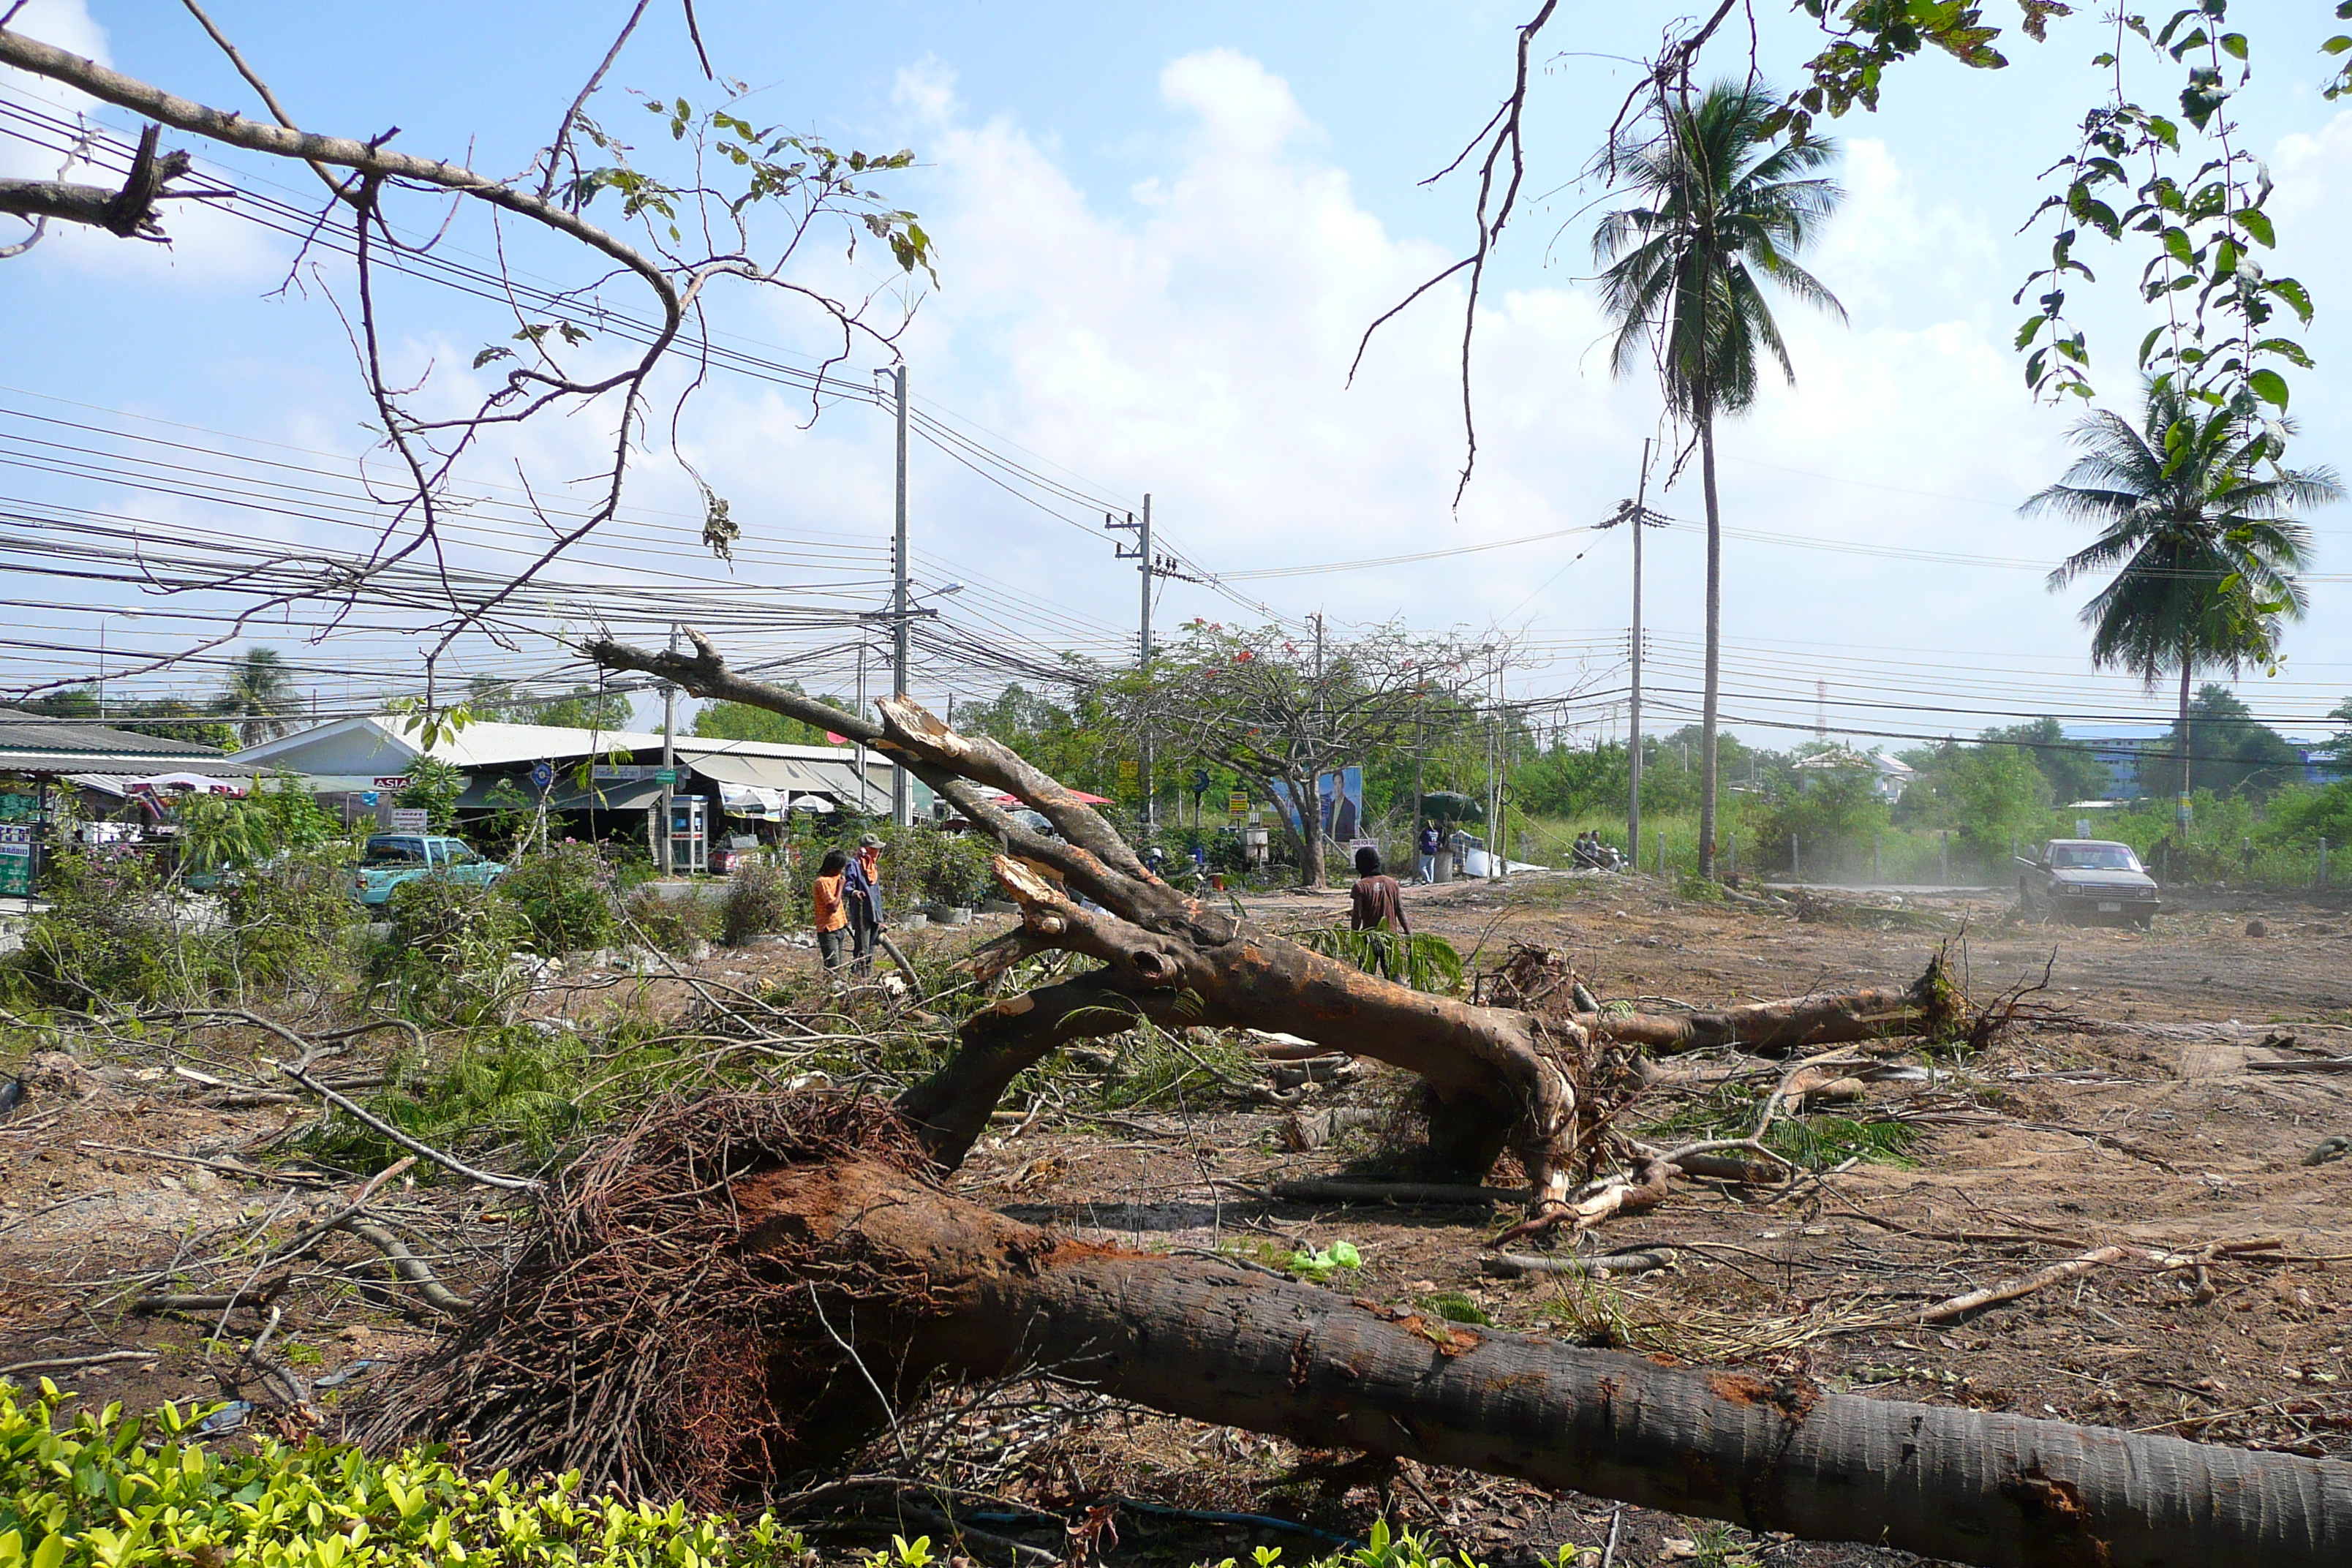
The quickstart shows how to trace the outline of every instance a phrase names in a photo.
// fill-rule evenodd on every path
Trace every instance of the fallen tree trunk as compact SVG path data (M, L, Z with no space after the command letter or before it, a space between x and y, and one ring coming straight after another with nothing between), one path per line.
M994 872L1021 911L1022 926L972 954L974 973L992 982L1034 953L1057 949L1097 959L1101 967L1003 999L962 1025L955 1056L897 1102L940 1170L960 1165L1013 1079L1069 1042L1121 1032L1144 1020L1172 1028L1202 1025L1271 1030L1416 1073L1426 1088L1427 1174L1478 1183L1507 1150L1527 1171L1537 1212L1556 1212L1573 1182L1585 1136L1607 1121L1586 1090L1600 1037L1674 1050L1738 1042L1759 1049L1864 1038L1930 1026L1957 1005L1937 967L1908 990L1775 1003L1663 1021L1477 1005L1382 980L1178 891L1152 874L1125 840L1066 787L993 739L959 735L903 694L877 701L878 723L733 672L708 639L688 627L692 655L652 652L599 639L583 650L604 668L647 672L700 697L739 701L816 723L898 759L1002 847ZM1041 834L995 804L1005 794L1024 801L1053 826Z
M1014 1221L929 1185L905 1126L869 1101L815 1094L720 1097L669 1110L562 1176L519 1263L374 1420L377 1443L467 1436L477 1466L584 1469L585 1484L719 1500L852 1454L940 1377L1050 1376L1180 1416L1282 1435L1298 1443L1453 1466L1814 1539L1870 1541L1976 1563L2157 1568L2341 1564L2352 1552L2352 1466L1969 1410L1878 1401L1734 1372L1692 1370L1433 1318L1204 1259L1133 1253Z
M1813 1539L1879 1542L1926 1554L1986 1564L2341 1565L2352 1552L2352 1466L1975 1411L1833 1394L1806 1382L1661 1367L1644 1360L1370 1307L1336 1292L1203 1263L1076 1243L909 1184L887 1167L853 1164L770 1173L737 1187L751 1253L797 1261L811 1245L924 1280L927 1304L906 1328L908 1366L988 1377L1037 1369L1172 1415L1280 1434L1307 1447L1337 1447L1467 1468Z
M1962 1009L1939 965L1933 965L1911 985L1748 1004L1733 1007L1676 1015L1575 1013L1573 1021L1605 1039L1639 1046L1655 1056L1733 1046L1757 1055L1783 1055L1822 1045L1895 1038L1948 1028L1959 1019Z

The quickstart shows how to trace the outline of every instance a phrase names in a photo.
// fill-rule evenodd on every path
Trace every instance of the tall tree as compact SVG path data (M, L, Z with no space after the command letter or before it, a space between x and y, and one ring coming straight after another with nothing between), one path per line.
M2200 686L2191 701L2189 718L2198 740L2192 753L2190 775L2194 784L2221 795L2244 795L2264 801L2287 785L2304 779L2304 753L2254 715L2243 701L2224 685L2207 683Z
M232 666L221 694L214 704L215 711L234 721L241 743L248 747L289 732L300 707L291 673L276 649L250 645Z
M1604 305L1614 324L1612 368L1626 375L1650 353L1670 410L1697 433L1706 521L1706 644L1700 768L1700 875L1714 875L1721 583L1721 529L1715 447L1715 420L1746 411L1756 396L1760 362L1768 356L1793 384L1793 366L1765 296L1763 279L1843 321L1844 310L1827 288L1794 261L1843 197L1837 184L1814 174L1835 158L1834 144L1825 140L1773 141L1779 100L1768 89L1752 82L1716 84L1694 105L1687 91L1660 93L1649 130L1619 139L1609 154L1638 204L1606 215L1593 234Z
M1152 668L1105 685L1104 695L1136 724L1150 723L1171 756L1204 760L1286 792L1294 806L1305 881L1323 885L1324 838L1317 790L1318 775L1363 763L1384 748L1412 745L1428 716L1448 712L1489 671L1494 645L1474 650L1382 626L1353 637L1302 640L1272 626L1246 632L1196 619L1154 657Z
M2294 514L2341 499L2345 489L2331 468L2286 469L2274 462L2290 426L2257 418L2253 398L2242 395L2214 406L2161 375L2146 384L2139 425L2109 409L2094 410L2075 424L2072 439L2083 452L2061 480L2032 497L2021 510L2028 515L2046 511L2096 525L2099 537L2060 564L2047 580L2054 592L2084 574L2113 570L2116 575L2083 608L2080 619L2093 629L2092 663L2131 670L2151 689L2168 673L2178 675L2177 780L2182 797L2190 791L2192 681L2199 668L2241 669L2246 662L2273 660L2285 619L2302 617L2307 602L2296 579L2312 536Z
M2023 751L2050 784L2053 801L2062 805L2102 796L2111 785L2112 771L2087 744L2069 742L2058 719L2045 717L2011 725L1989 728L1981 732L1984 742L2006 743Z

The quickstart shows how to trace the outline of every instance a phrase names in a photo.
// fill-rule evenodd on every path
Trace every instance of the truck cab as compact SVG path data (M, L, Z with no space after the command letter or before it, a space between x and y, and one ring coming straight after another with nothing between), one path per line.
M503 863L486 858L458 838L440 834L385 833L369 837L355 879L355 890L361 903L376 908L385 904L395 888L436 874L474 884L488 884L508 869Z

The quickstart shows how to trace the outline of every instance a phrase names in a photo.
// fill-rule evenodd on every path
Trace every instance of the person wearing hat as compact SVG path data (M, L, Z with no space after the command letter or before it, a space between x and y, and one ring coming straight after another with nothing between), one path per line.
M878 860L883 840L870 832L862 837L857 853L847 859L843 888L844 901L847 910L854 966L861 971L870 967L871 956L884 916L879 887Z

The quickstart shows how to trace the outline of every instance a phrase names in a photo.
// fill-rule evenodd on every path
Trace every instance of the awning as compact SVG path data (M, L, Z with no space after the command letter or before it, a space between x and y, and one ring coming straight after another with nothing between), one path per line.
M781 792L762 786L720 783L719 787L722 814L727 816L780 821L785 815L784 797Z
M887 784L866 780L861 795L856 768L851 763L729 753L709 753L679 760L698 775L724 787L730 784L771 790L786 796L816 794L877 814L888 810L889 792Z

